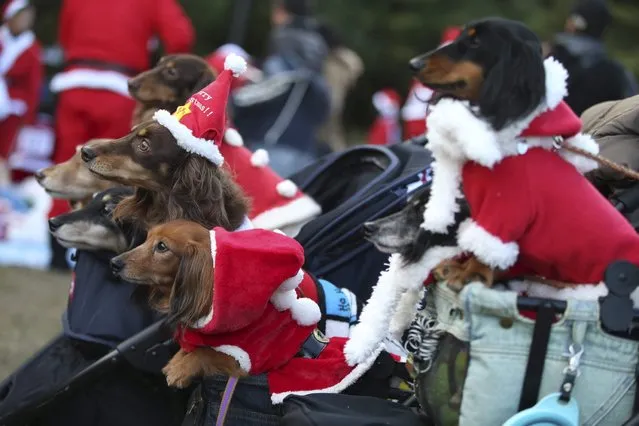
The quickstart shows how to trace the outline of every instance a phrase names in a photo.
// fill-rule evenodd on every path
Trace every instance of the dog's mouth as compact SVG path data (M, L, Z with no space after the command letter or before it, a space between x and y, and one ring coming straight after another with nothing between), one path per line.
M420 78L421 82L429 87L434 90L443 91L454 91L466 88L468 84L465 80L459 80L451 82L438 82L426 81Z

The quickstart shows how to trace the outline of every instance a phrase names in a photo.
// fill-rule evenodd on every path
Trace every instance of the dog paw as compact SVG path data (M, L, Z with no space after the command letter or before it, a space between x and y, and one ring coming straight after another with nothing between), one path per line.
M455 292L459 292L463 289L465 285L464 283L460 281L455 280L453 281L447 281L446 283L447 287Z
M182 389L188 387L192 381L192 377L183 373L181 369L170 366L166 366L162 371L165 375L168 386Z

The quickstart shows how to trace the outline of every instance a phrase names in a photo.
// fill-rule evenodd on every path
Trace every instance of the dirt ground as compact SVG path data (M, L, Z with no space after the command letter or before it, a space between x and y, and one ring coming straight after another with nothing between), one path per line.
M52 337L61 330L61 318L67 299L70 280L70 273L64 273L32 270L28 269L0 267L0 381L11 372Z

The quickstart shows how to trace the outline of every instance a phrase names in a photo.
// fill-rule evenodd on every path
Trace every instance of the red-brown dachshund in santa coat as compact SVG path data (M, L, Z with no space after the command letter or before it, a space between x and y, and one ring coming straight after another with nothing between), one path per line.
M412 59L410 65L422 83L443 94L429 116L428 147L435 157L432 193L425 210L423 228L432 232L445 232L458 209L457 196L463 194L470 208L471 217L460 226L457 238L458 248L473 256L482 267L507 271L508 275L523 274L541 277L575 287L559 290L538 283L526 289L530 296L592 299L608 292L602 282L606 267L615 260L626 260L639 265L639 236L623 217L612 207L581 174L596 168L597 163L586 156L575 154L573 147L595 156L599 148L591 138L580 133L581 122L565 103L567 71L551 57L543 61L540 41L535 34L520 22L491 18L469 23L453 43Z

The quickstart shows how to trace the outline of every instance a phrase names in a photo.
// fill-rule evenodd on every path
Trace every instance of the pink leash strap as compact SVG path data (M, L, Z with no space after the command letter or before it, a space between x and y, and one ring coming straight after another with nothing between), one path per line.
M219 410L216 421L216 426L223 426L225 422L226 415L230 407L230 403L238 381L238 377L229 377L221 401Z

